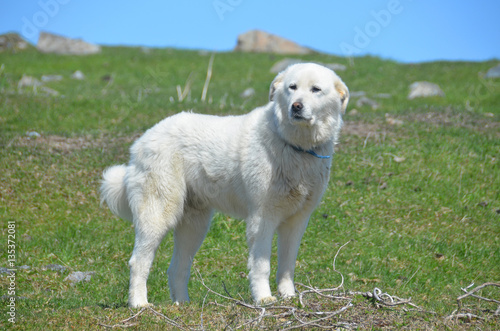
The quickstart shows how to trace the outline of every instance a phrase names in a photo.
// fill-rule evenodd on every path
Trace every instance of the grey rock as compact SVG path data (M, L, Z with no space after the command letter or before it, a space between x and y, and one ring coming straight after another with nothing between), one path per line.
M73 39L45 32L41 32L39 38L37 45L37 49L41 52L46 53L51 53L73 55L83 55L100 53L102 48L98 45L92 44L79 39Z
M500 64L494 67L489 69L487 73L485 74L485 78L500 78Z
M29 47L29 43L22 38L19 34L15 33L9 33L1 35L0 36L0 52L5 50L9 50L18 51L27 49Z
M57 264L50 264L43 267L42 266L42 270L49 270L59 272L65 272L67 268L64 266Z
M79 283L83 281L89 282L91 279L91 277L96 273L92 271L88 272L75 271L75 272L70 273L65 279L64 277L64 281L67 281L73 284L73 285Z
M246 99L251 97L255 95L255 89L250 87L250 88L245 89L240 95L241 98L245 98Z
M308 54L313 52L311 49L301 46L290 40L259 30L252 30L238 36L237 44L234 50L244 52L270 53L283 54Z
M421 82L414 82L414 83L410 85L410 92L408 96L408 99L412 99L420 97L425 97L438 96L442 97L446 95L444 93L441 89L437 84L432 83L424 81L419 81Z
M375 110L379 108L379 104L376 101L369 98L365 96L362 96L357 100L356 105L358 107L368 106L371 107L372 110Z

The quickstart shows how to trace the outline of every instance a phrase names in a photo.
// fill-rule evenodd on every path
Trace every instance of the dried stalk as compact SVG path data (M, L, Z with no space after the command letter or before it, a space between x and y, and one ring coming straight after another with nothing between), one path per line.
M202 102L205 102L208 89L208 88L212 74L212 69L214 58L214 54L212 54L209 61L206 78L203 89L201 99Z

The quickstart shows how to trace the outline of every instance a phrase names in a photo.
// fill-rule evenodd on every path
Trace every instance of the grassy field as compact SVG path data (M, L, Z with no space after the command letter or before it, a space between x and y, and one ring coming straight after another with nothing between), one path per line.
M499 329L498 304L470 297L463 300L459 313L475 314L470 318L445 319L457 308L457 299L468 285L500 281L500 80L484 79L483 74L498 61L475 63L444 62L417 64L402 64L371 57L348 59L318 54L302 57L307 60L347 65L347 70L339 73L351 91L363 91L381 105L377 110L357 105L353 97L345 117L346 123L332 169L330 185L303 238L297 263L296 282L322 289L338 287L344 277L343 287L334 293L342 299L307 294L302 305L298 298L261 310L239 304L236 300L252 304L247 282L245 222L217 213L210 231L196 258L189 287L192 303L174 307L169 298L166 272L172 251L172 236L167 236L157 254L148 285L150 302L156 307L136 312L127 309L128 262L133 246L132 224L118 219L99 205L98 191L101 172L109 165L127 162L129 146L142 132L163 118L183 110L214 114L241 114L267 102L269 85L274 76L268 69L283 57L264 54L216 53L206 102L200 101L210 54L168 49L103 48L103 54L80 57L40 54L34 50L17 53L0 52L0 216L2 220L0 267L19 267L14 279L0 273L1 299L0 329L104 329L112 326L136 329L170 329L174 320L183 329L288 328L319 318L322 326L368 329ZM421 79L439 84L447 96L407 100L408 85ZM408 298L422 309L413 310L409 304L389 307L360 295L377 288L393 296ZM43 84L59 93L58 97L47 95L41 87L17 88L23 74L40 79L42 75L63 75L63 80ZM73 284L64 279L73 271L95 271L90 281ZM499 301L499 289L491 285L476 294ZM12 292L15 283L15 324L8 321ZM255 96L243 100L239 94L249 87L255 88ZM87 76L83 81L69 78L78 69ZM67 267L64 271L45 270L50 263ZM176 86L190 90L180 102ZM40 134L38 138L26 136L32 130ZM341 313L328 315L317 312L333 312L345 308ZM277 269L274 249L272 273ZM380 93L389 93L390 97L376 98Z

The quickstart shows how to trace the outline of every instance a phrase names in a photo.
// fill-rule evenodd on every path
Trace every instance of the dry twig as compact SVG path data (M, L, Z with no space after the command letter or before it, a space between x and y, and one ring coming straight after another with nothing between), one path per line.
M150 306L149 306L141 308L136 314L135 314L121 321L117 324L111 325L104 324L100 322L98 322L98 324L104 327L113 329L114 328L124 328L133 327L138 325L138 323L126 324L130 321L136 318L141 315L146 311L150 311L154 314L163 318L169 324L182 330L185 330L185 328L181 326L181 325L169 318L163 314L155 310Z

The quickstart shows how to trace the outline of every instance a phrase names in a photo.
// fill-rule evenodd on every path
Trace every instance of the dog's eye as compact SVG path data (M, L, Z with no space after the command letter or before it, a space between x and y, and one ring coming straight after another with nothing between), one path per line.
M312 92L315 93L322 91L320 90L322 89L316 86L313 86L311 89Z
M294 90L298 89L297 88L297 85L292 83L292 84L289 85L289 89Z

